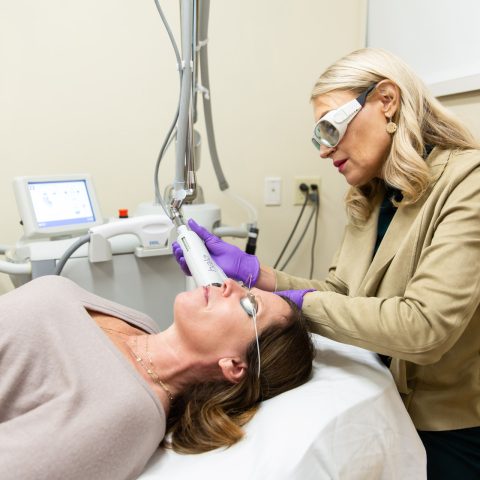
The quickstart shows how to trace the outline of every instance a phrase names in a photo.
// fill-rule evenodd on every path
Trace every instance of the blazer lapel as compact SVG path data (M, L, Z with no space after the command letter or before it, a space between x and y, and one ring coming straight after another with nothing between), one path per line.
M400 206L394 216L380 245L374 257L358 290L358 295L372 295L376 288L390 262L398 250L401 244L407 236L407 233L428 197L435 184L441 176L448 161L450 152L441 151L437 147L426 160L430 168L430 172L432 176L432 182L430 188L414 205ZM375 242L377 229L375 223L374 233L374 237L370 240L372 246ZM375 218L378 219L378 212L379 208L377 206Z
M351 224L347 226L343 246L341 267L339 264L337 273L341 278L348 279L349 291L349 295L356 296L360 285L364 279L367 272L370 266L376 238L379 209L377 207L372 213L366 223L360 227ZM355 268L351 267L355 264Z

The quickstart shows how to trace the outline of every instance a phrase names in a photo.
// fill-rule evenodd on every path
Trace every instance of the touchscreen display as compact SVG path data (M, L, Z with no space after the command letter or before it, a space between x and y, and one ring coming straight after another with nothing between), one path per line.
M95 221L95 216L88 190L86 180L69 180L67 181L34 181L28 182L28 189L31 199L37 223L39 228L57 227L62 226L90 223Z

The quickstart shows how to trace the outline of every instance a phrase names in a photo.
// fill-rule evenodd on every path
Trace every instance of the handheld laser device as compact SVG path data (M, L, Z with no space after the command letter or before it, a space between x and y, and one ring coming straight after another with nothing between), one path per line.
M221 286L227 278L223 271L212 259L203 241L195 232L191 230L185 225L181 225L177 227L178 236L177 240L183 251L184 257L194 280L197 286L205 286L212 285Z

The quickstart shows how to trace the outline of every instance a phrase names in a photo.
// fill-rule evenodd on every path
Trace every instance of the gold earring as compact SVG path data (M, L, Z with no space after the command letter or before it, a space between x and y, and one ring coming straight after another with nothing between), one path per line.
M392 135L397 131L397 124L392 121L390 117L388 122L386 126L386 132Z

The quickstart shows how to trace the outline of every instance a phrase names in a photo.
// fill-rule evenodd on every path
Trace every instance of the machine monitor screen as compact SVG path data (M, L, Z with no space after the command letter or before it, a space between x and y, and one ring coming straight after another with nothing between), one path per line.
M28 187L37 223L39 228L66 226L66 225L90 223L95 222L95 215L85 180L71 180L67 181L32 181L28 182Z
M92 181L89 175L66 175L62 176L42 177L18 177L14 179L14 188L17 202L26 238L45 237L55 237L68 236L88 231L90 227L103 223L96 199Z

